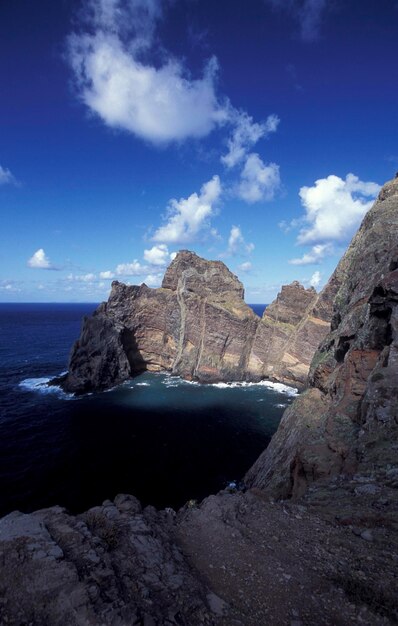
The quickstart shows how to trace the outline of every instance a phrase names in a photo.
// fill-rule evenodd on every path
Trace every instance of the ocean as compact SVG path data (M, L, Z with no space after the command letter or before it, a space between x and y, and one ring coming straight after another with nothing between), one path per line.
M0 304L0 516L17 509L26 512L58 504L77 514L120 493L132 493L147 505L178 508L190 499L198 500L225 487L230 481L239 481L268 443L277 427L284 409L293 400L294 390L278 385L260 384L202 385L186 382L170 375L145 373L109 391L77 397L63 393L59 388L46 386L48 380L66 370L70 348L80 332L82 317L94 311L95 304ZM255 312L261 315L266 305L252 305Z

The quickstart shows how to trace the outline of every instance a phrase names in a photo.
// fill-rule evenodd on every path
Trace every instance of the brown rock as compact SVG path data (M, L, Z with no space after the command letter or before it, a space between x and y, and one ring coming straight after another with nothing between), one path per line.
M283 288L274 303L269 306L261 321L244 301L244 291L241 283L221 261L206 261L190 251L180 251L167 270L160 289L151 289L145 285L129 287L114 280L108 302L100 305L92 317L85 318L81 335L72 350L68 374L62 384L66 390L80 393L115 385L144 370L155 371L167 371L185 378L205 382L271 379L302 386L306 378L311 360L316 347L329 328L325 315L321 316L313 309L319 298L313 289L306 290L297 282Z

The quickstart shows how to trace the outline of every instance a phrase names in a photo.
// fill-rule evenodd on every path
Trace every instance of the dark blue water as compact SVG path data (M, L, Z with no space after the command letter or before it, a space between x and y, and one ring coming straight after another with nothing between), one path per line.
M222 385L206 386L184 382L174 376L145 374L111 391L75 398L45 384L48 379L65 371L71 345L79 334L82 316L94 310L93 304L0 304L0 515L18 509L26 512L57 503L76 513L122 492L133 493L147 505L179 507L188 499L200 499L225 486L228 481L240 479L267 444L292 396L264 385Z

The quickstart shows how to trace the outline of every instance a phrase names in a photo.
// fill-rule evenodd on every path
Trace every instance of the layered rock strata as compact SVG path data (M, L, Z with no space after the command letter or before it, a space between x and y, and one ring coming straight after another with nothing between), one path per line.
M311 483L339 474L352 475L358 473L366 475L378 474L381 479L390 480L389 474L398 473L398 385L398 177L383 187L375 204L365 217L361 226L340 262L325 291L338 287L335 299L331 331L322 341L312 361L309 379L309 389L288 408L270 445L246 476L246 484L269 490L278 497L301 496ZM317 306L323 306L321 296Z
M312 357L320 340L328 331L331 312L331 298L323 298L321 307L317 305L319 298L314 289L306 289L296 282L284 287L274 303L269 306L261 319L245 304L243 286L221 261L207 261L188 251L180 251L166 272L160 289L152 289L144 285L131 287L114 280L108 302L101 304L92 316L85 318L80 339L74 344L69 363L68 374L62 384L66 390L80 393L96 389L103 389L119 383L144 370L170 372L185 378L205 382L271 379L299 386L304 384Z

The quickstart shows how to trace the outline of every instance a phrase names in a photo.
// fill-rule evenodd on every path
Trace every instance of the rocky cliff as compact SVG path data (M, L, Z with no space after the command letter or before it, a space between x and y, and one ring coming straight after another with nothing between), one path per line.
M349 475L361 474L387 481L398 480L398 389L397 385L398 357L398 177L383 187L376 202L365 218L324 292L336 291L331 330L321 343L312 361L309 379L309 389L297 399L284 415L279 428L270 445L246 476L247 485L268 489L278 497L301 496L311 483L340 474ZM323 304L321 295L318 306Z
M96 389L103 389L119 383L144 370L155 371L167 371L185 378L204 382L271 379L299 386L304 384L315 349L330 328L331 298L323 298L323 307L318 307L318 296L313 288L307 290L296 282L284 287L274 303L267 308L261 321L244 301L244 291L241 283L221 261L206 261L190 251L180 251L166 272L160 289L152 289L144 285L130 287L114 280L108 302L101 304L92 316L85 318L81 335L72 350L67 376L62 384L66 390L80 393Z

